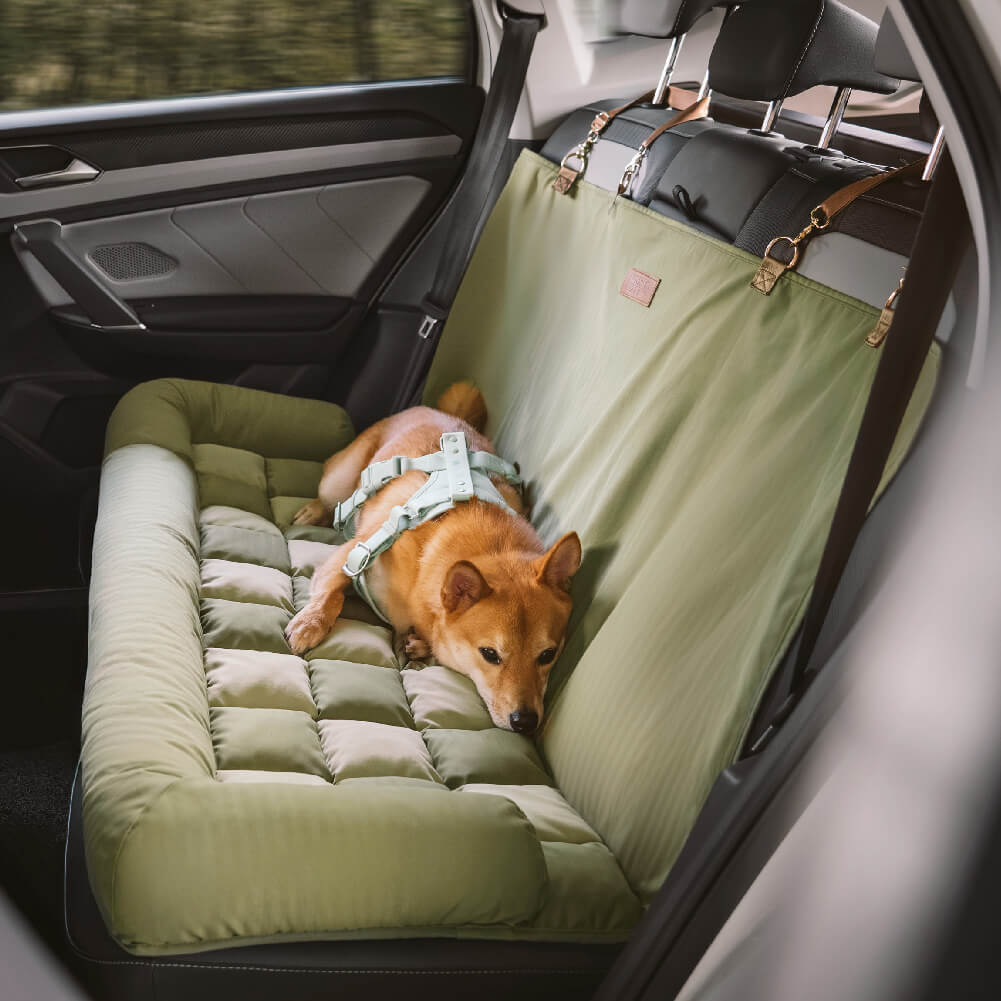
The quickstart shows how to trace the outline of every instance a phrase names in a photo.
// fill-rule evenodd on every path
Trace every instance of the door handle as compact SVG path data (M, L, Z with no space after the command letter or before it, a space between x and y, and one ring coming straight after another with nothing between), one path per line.
M60 170L24 176L15 179L15 183L20 187L27 190L52 186L89 182L97 178L101 171L75 156L66 167Z

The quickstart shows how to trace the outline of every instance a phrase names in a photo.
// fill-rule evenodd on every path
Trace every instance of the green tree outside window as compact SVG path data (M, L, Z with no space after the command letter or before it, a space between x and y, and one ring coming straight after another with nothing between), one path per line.
M464 75L469 41L468 3L459 0L110 0L0 0L0 111L330 84Z

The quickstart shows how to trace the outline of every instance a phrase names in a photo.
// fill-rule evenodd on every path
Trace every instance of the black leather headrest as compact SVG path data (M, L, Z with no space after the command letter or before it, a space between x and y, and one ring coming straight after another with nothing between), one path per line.
M916 67L905 45L899 29L891 14L888 10L884 15L880 24L876 45L874 64L879 72L908 81L920 82L920 77Z
M630 34L661 38L672 38L685 34L704 15L715 7L733 7L742 0L622 0L618 19L620 32Z
M893 93L901 82L879 72L873 67L878 25L836 0L748 0L731 14L714 46L709 65L710 87L735 98L769 101L782 100L818 85L856 88L879 93Z

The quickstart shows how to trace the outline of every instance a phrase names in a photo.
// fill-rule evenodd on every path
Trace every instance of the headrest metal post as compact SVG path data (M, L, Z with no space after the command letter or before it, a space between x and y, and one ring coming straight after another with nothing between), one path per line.
M686 36L682 34L672 38L670 47L658 82L653 97L653 104L660 105L664 103L682 45Z
M771 133L781 111L784 101L782 100L776 100L769 102L767 107L760 131L765 134Z
M925 168L922 177L922 181L930 181L934 175L945 146L945 133L944 126L939 126L930 152L928 156Z
M834 138L842 123L853 89L849 87L841 87L837 91L818 143L816 148L823 149L829 149Z
M712 92L709 83L709 71L707 67L699 89L698 98L700 100L707 96L710 96Z

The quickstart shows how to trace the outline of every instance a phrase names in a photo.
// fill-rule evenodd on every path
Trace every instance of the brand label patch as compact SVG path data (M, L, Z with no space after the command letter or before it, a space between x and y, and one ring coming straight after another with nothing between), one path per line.
M619 289L621 295L636 302L645 307L649 307L661 281L661 279L634 268L628 272Z

